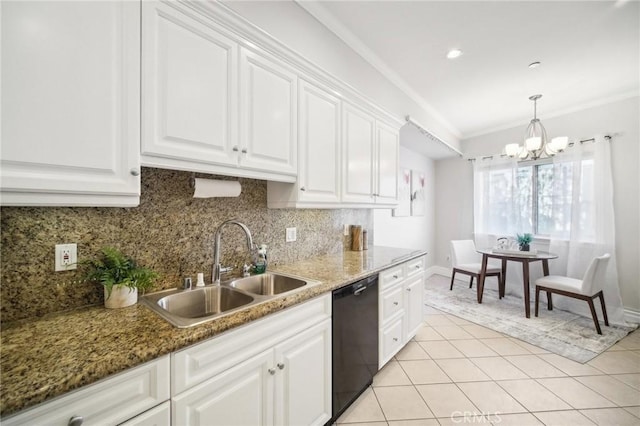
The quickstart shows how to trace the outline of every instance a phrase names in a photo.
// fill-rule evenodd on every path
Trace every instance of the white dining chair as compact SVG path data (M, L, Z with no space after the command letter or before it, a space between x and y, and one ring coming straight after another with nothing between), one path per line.
M470 276L469 288L472 288L474 278L478 279L481 269L481 260L482 256L476 250L474 240L452 240L450 246L450 254L452 265L452 273L450 290L452 290L456 272ZM487 266L486 276L496 276L500 285L502 279L501 274L501 266L490 262Z
M611 255L607 253L592 260L583 277L582 280L563 276L551 275L536 279L535 309L535 316L538 317L538 303L540 290L547 292L547 300L548 310L552 310L553 306L552 301L552 293L587 301L590 309L597 333L601 335L602 333L593 301L597 297L600 299L605 325L609 325L603 293L604 278L608 262Z

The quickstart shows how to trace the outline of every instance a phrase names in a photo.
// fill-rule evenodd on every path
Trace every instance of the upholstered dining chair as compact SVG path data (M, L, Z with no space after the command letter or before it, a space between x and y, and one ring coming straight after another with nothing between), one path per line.
M456 272L470 276L469 288L472 288L474 278L478 279L481 269L481 256L476 250L474 240L452 240L450 246L450 254L452 265L452 273L450 290L452 290ZM489 262L487 266L486 276L497 276L500 284L501 280L501 266Z
M604 278L608 262L611 255L607 253L592 260L583 277L582 280L563 276L549 275L536 280L535 309L535 316L538 317L538 303L540 290L547 292L547 300L548 310L552 310L552 293L587 301L590 309L597 333L601 335L602 333L593 301L597 297L599 298L603 314L605 325L609 326L603 293Z

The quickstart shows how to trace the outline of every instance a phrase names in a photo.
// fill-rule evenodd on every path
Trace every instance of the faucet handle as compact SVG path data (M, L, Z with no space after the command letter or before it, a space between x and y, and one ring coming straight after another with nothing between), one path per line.
M242 275L243 277L247 277L250 276L250 271L252 268L252 266L245 263L242 268L243 273Z

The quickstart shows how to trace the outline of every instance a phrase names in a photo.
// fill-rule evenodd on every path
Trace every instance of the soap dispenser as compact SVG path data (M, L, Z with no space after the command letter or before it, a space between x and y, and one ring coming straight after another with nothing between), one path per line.
M261 244L258 249L258 253L255 265L255 273L260 274L265 272L267 268L267 245Z

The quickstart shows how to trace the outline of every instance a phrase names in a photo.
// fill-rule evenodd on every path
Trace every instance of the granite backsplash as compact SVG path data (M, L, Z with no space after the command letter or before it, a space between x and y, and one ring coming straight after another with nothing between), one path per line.
M160 274L154 290L177 287L184 276L196 276L197 272L205 272L205 282L210 282L213 260L213 237L216 229L224 220L236 218L249 226L256 244L268 244L270 264L288 263L322 254L349 250L347 238L342 234L344 224L358 224L369 230L369 241L373 242L373 215L370 209L267 209L266 181L239 178L243 190L238 198L193 199L192 173L148 168L143 168L140 206L133 208L109 208L1 207L1 244L0 322L7 322L104 302L101 286L82 282L82 267L77 271L54 272L54 245L62 243L78 243L78 261L95 257L103 246L114 246ZM238 265L251 260L246 248L244 233L235 225L224 229L222 244L223 265ZM285 243L285 227L297 227L297 242ZM198 177L225 179L231 178L197 174Z

